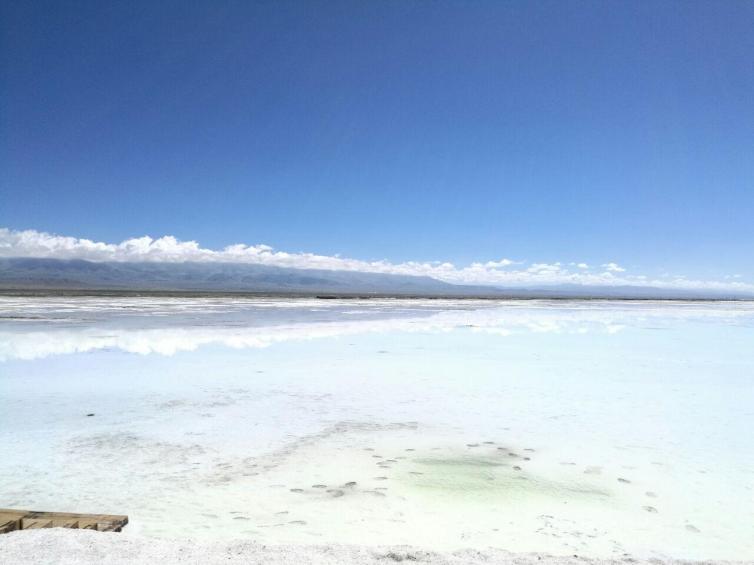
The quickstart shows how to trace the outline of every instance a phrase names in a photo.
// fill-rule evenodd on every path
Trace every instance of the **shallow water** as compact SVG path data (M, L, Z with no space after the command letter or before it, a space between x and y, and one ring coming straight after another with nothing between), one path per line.
M597 556L621 555L754 559L754 303L574 301L508 301L118 298L0 298L0 506L66 511L127 513L132 521L126 531L158 536L251 537L267 543L309 543L408 544L438 548L487 547Z

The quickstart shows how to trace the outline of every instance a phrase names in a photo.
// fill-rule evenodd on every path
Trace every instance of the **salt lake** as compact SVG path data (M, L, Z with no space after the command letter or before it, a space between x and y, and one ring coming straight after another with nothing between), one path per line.
M131 522L123 534L162 537L251 538L264 543L392 545L402 544L439 549L497 547L568 555L754 559L754 302L367 299L351 300L209 297L4 297L0 297L0 507L128 514Z

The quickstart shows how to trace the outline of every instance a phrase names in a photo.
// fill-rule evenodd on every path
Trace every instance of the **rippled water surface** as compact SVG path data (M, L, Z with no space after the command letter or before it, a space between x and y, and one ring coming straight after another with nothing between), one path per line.
M125 513L132 519L127 531L157 536L250 537L265 542L391 544L402 543L440 548L497 546L512 550L578 554L754 559L754 303L694 302L365 300L182 298L0 298L0 506L67 511Z

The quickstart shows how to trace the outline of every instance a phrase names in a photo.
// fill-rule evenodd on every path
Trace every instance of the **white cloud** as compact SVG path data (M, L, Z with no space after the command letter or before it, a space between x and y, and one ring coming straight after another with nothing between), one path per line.
M624 275L626 269L613 262L603 264L604 272L598 273L591 271L586 263L578 263L575 271L562 263L524 263L505 258L461 266L448 262L414 262L392 263L386 260L370 261L308 253L293 253L278 251L267 245L234 244L219 250L204 248L194 241L181 241L170 235L155 239L147 236L129 239L119 243L107 243L57 235L31 230L20 231L0 228L0 257L29 257L124 262L219 262L267 265L293 268L356 271L433 277L450 283L527 287L560 284L601 285L633 285L696 290L709 290L754 292L754 284L731 279L722 281L694 280L679 276L654 278L643 275Z
M484 263L484 267L492 269L508 267L516 263L508 258L504 258L498 261L489 261Z
M627 270L614 262L608 262L610 263L603 264L602 267L606 269L607 272L614 273L619 273L624 272Z

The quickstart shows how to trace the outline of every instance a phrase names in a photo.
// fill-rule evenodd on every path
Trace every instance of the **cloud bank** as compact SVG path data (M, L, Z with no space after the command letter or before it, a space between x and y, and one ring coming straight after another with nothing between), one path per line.
M681 276L650 277L631 273L624 267L612 261L594 267L584 263L530 263L503 258L461 266L448 262L413 262L393 263L385 260L369 261L308 253L292 253L276 250L266 245L234 244L218 250L203 248L195 241L181 241L172 236L164 236L156 239L146 236L126 240L119 243L107 243L31 230L14 230L0 227L0 257L22 257L87 260L97 262L154 262L173 263L188 262L253 264L302 269L317 269L368 272L432 277L449 283L525 287L573 284L588 286L618 286L627 285L648 287L735 292L754 292L754 285L731 277L720 280L694 280Z

